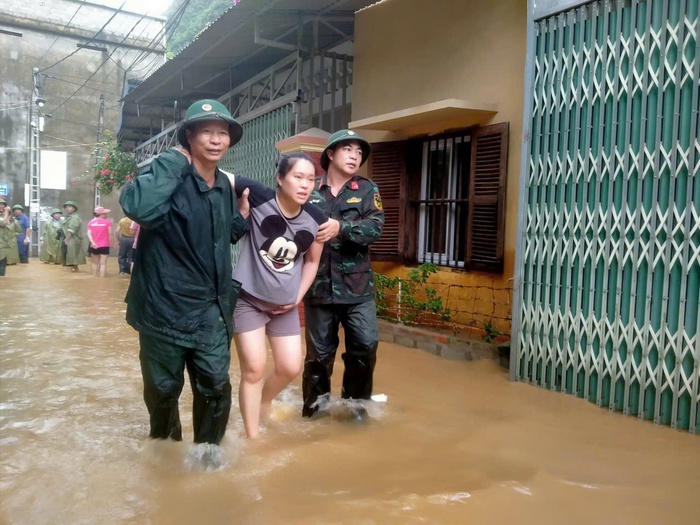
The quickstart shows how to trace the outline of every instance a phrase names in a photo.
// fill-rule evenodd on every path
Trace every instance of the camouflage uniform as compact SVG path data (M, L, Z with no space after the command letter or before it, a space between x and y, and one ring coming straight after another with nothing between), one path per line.
M328 216L341 222L338 236L325 244L316 278L305 298L305 321L306 353L303 377L304 416L310 417L318 409L313 406L318 397L330 393L330 379L339 342L338 333L339 323L344 326L346 353L342 355L345 366L342 391L343 398L369 399L372 391L373 374L379 337L376 317L375 286L370 265L369 246L381 236L384 220L384 214L378 188L372 181L359 176L353 176L334 198L324 176L308 201L320 206Z

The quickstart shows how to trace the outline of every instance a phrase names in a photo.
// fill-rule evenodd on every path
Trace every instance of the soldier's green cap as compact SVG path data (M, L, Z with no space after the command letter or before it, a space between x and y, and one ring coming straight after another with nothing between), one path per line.
M320 164L325 171L327 171L329 164L329 159L327 155L328 150L331 149L340 142L353 141L359 142L363 153L360 165L361 166L365 163L369 156L371 149L370 143L364 139L354 131L347 129L343 129L338 131L337 131L330 136L326 147L322 153L320 160Z
M18 209L24 211L24 207L23 206L19 204L15 204L12 208L13 210L17 210Z
M62 213L62 211L61 210L57 208L53 208L50 213L51 216L57 213Z
M66 208L67 206L71 206L75 208L77 211L78 207L77 204L73 201L69 201L71 200L67 201L63 204L63 208Z
M229 125L230 143L229 148L242 139L243 131L242 126L231 115L228 109L220 102L210 99L204 99L194 103L189 107L183 120L180 125L177 136L179 142L184 148L189 146L186 135L186 130L193 125L199 122L212 121L226 121Z
M0 204L4 204L5 206L9 206L9 204L6 199L2 198L0 198Z

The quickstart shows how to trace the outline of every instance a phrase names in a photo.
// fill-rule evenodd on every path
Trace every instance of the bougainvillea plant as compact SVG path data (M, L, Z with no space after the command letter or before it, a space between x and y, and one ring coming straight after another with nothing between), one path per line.
M123 151L121 146L116 140L114 136L109 133L105 133L105 140L99 144L95 152L97 160L93 172L93 181L101 195L106 195L121 188L127 183L132 180L136 172L136 165L134 155L131 153Z

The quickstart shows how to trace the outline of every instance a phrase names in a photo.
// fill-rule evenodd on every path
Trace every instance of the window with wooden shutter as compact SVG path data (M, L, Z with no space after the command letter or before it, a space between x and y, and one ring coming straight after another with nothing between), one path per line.
M404 249L406 173L405 142L374 143L369 160L368 172L371 178L379 188L385 217L385 222L382 235L379 240L371 245L371 251L372 259L378 261L403 261Z
M466 260L469 268L502 273L505 220L505 195L507 164L508 122L475 129L473 133L469 193L469 203L467 247Z

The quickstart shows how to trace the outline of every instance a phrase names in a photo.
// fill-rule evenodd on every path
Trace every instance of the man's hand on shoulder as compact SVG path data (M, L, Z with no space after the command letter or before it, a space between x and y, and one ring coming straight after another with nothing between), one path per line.
M174 148L174 150L180 153L185 156L190 164L192 163L191 155L190 154L188 150L184 148Z

